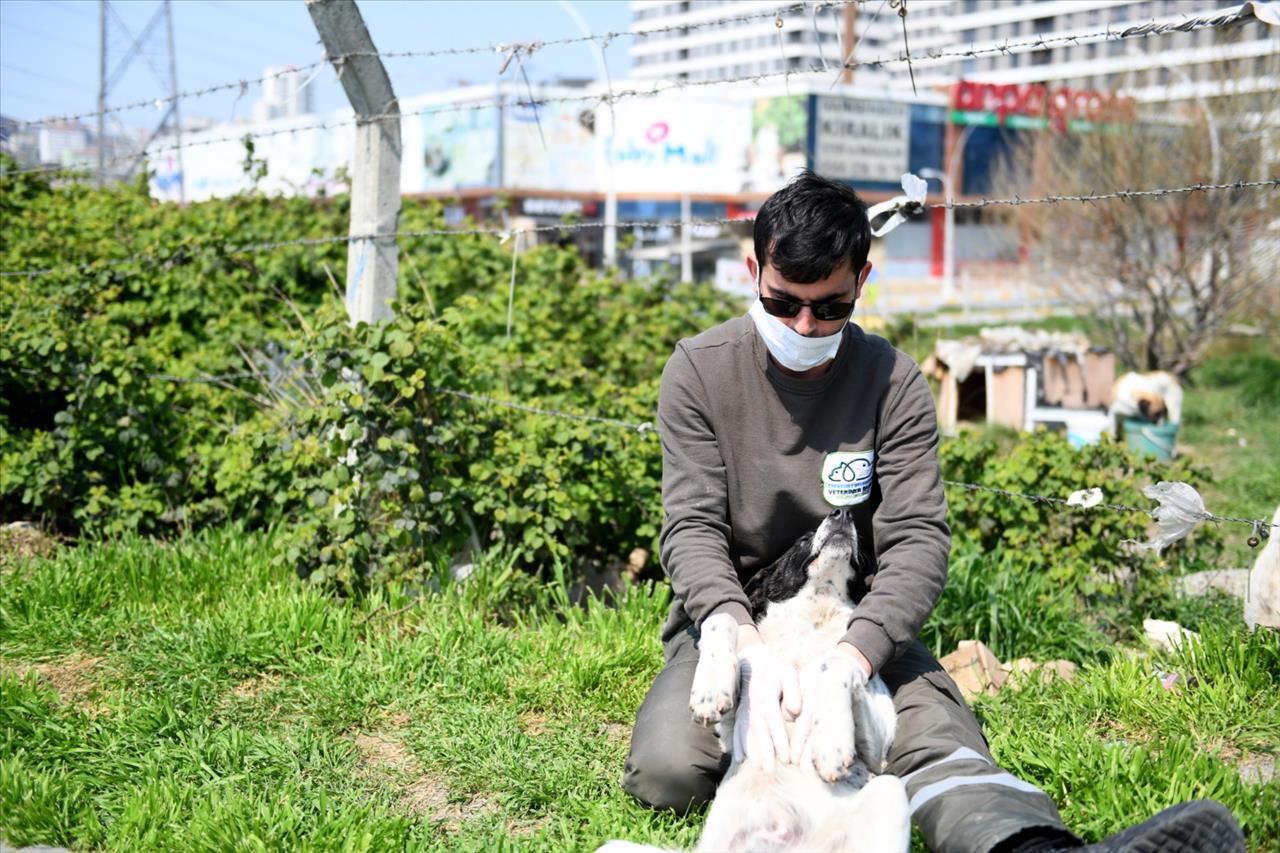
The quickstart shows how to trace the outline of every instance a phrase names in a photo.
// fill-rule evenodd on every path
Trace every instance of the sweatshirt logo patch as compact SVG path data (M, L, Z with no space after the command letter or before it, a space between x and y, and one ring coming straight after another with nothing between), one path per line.
M822 481L823 497L830 505L839 507L855 505L866 501L870 496L874 471L875 451L843 451L829 453L824 459L822 471Z

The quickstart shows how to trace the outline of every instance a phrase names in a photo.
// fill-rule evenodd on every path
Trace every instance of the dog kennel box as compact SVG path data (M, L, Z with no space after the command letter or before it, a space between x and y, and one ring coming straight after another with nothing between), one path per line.
M1065 429L1068 433L1095 440L1106 422L1105 417L1115 373L1115 355L1108 350L1092 347L1082 353L1041 351L1001 352L982 352L973 361L973 369L962 378L946 364L935 359L934 376L940 381L937 404L940 429L946 434L955 434L961 421L983 421L1030 432L1040 425Z

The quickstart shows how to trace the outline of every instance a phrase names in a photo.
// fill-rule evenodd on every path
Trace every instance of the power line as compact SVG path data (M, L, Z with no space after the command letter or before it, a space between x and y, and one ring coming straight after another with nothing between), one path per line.
M1189 19L1177 23L1137 25L1120 30L1108 29L1085 34L1035 39L956 51L918 51L910 57L901 52L865 60L849 60L841 67L878 69L889 65L930 60L954 61L995 54L1008 54L1024 47L1029 52L1049 50L1056 44L1080 44L1095 41L1114 41L1225 26L1253 17L1251 7L1245 6L1232 13ZM756 84L831 72L829 68L812 66L805 69L792 69L708 80L659 81L646 88L611 89L603 94L523 99L510 102L515 107L534 107L571 103L591 103L602 106L633 98L655 97L674 91L741 84ZM368 122L400 120L406 117L496 109L499 103L470 100L415 110L317 122L270 130L194 140L179 144L165 145L109 161L111 166L182 148L237 142L247 137L258 139L313 130L325 130ZM32 167L10 171L15 174L50 171L47 167ZM202 91L216 91L235 87L241 84L221 84ZM450 50L478 52L479 48L459 48ZM310 69L324 63L313 63L297 70ZM346 56L332 58L339 64ZM163 104L162 100L141 103ZM377 54L386 57L400 54Z
M618 419L566 411L432 385L427 385L427 391L511 410L580 422L592 423L634 431L641 435L657 435L653 421L631 422ZM1075 506L1070 499L1036 493L1020 492L986 485L943 479L942 483L948 487L959 488L971 492L985 492L1003 497L1065 507ZM1280 525L1262 520L1218 515L1205 511L1192 514L1191 520L1244 525L1251 528L1256 539L1266 539L1272 529L1280 530ZM261 373L236 373L213 376L180 377L161 374L149 374L148 378L180 383L220 383L231 380L246 379L263 380ZM1081 506L1080 511L1089 511L1099 507L1119 512L1138 513L1157 518L1160 507L1146 508L1114 503L1101 503L1087 508Z
M87 88L85 83L72 81L67 79L32 69L10 63L0 62L0 67L38 79L83 91Z
M332 56L288 70L255 78L245 78L178 93L169 98L138 101L101 111L111 113L151 106L160 106L169 101L248 87L285 74L307 72L327 63L340 67L349 58L374 57L397 59L492 53L496 54L527 55L547 47L595 41L605 44L616 38L704 28L760 19L777 19L784 15L804 12L809 7L803 2L765 12L757 12L682 25L595 34L543 41L502 43L489 45L417 51L357 52ZM1051 49L1054 45L1115 41L1226 26L1254 18L1252 7L1245 3L1233 11L1160 24L1153 22L1114 30L1110 28L1089 33L1036 39L955 51L919 50L911 57L902 52L866 60L847 59L840 69L879 68L892 64L942 60L959 60L1008 53L1025 48L1030 52ZM672 82L654 93L637 90L626 90L618 97L632 97L696 87L782 79L830 71L826 66L709 80ZM611 94L527 101L520 104L530 106L578 101L614 102ZM493 109L493 104L462 104L399 115L404 116L475 109ZM326 129L355 123L355 118L334 123L321 123L259 134L254 137L311 129ZM20 123L29 126L94 117L99 112L91 111ZM821 4L824 8L854 5L863 0L833 0ZM237 140L239 136L190 143L200 145ZM381 120L392 116L374 116L369 121Z
M257 78L244 78L181 92L171 98L143 100L112 107L101 112L109 114L145 107L162 105L170 100L201 96L217 92L246 88L286 74L307 72L328 63L340 66L348 59L375 57L386 59L426 58L457 55L520 53L527 55L547 47L569 45L589 41L608 42L616 38L647 35L678 30L685 31L759 19L775 19L781 15L805 11L806 3L797 3L770 11L743 14L680 26L672 26L595 34L542 41L501 43L477 46L438 49L422 51L354 52L332 56L327 55L321 60ZM24 127L96 117L99 111L89 111L21 122ZM863 0L830 0L819 5L837 7L857 4Z

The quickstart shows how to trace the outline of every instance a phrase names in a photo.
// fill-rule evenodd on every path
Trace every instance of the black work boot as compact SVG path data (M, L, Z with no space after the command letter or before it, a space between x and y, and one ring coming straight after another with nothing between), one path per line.
M1145 822L1121 831L1095 844L1075 849L1080 853L1242 853L1245 849L1242 829L1231 812L1221 804L1213 800L1195 800L1166 808Z

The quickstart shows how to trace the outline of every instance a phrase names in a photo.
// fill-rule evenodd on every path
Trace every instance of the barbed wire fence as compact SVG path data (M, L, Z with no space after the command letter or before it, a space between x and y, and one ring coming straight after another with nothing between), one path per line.
M1047 51L1056 46L1116 42L1203 29L1221 29L1253 18L1246 5L1233 12L1159 24L1154 22L1120 29L1107 28L1078 34L1028 39L957 50L918 50L914 56L904 51L868 59L849 58L835 66L838 70L877 69L906 63L950 64L978 57ZM327 130L381 121L397 121L411 117L498 109L501 103L486 99L454 102L407 111L386 112L362 118L351 117L153 146L139 153L105 160L109 166L132 164L155 155L192 148L270 138L313 130ZM605 93L510 100L510 106L524 108L577 103L607 106L628 99L654 97L686 90L766 83L830 73L831 67L812 66L805 68L694 80L663 80L644 88L608 89ZM298 72L317 69L329 62L340 68L347 60L357 58L424 58L495 51L507 55L531 53L544 47L590 41L606 42L625 36L642 36L679 28L664 27L647 30L634 30L543 42L529 42L427 51L381 52L353 52L332 56L298 67ZM232 81L186 92L164 99L136 102L102 111L93 111L24 123L28 126L87 118L226 90L243 89L289 72L279 72L258 78ZM802 2L768 12L726 17L692 25L688 28L717 26L764 18L779 19L807 8ZM65 170L41 166L8 170L2 174L16 175ZM842 6L856 4L862 0L842 0L824 5Z
M1254 18L1249 3L1234 10L1180 20L1017 41L957 50L905 50L861 61L851 54L841 62L805 68L705 80L672 81L641 88L608 89L605 93L510 100L510 106L525 108L581 102L600 107L635 98L654 98L683 90L783 81L793 78L861 68L877 69L899 64L932 67L984 56L1045 51L1059 45L1115 42L1226 27ZM237 89L240 93L287 73L312 72L312 79L328 64L340 75L346 62L356 58L415 59L493 53L505 69L512 60L547 48L593 41L606 47L616 39L766 20L863 3L859 0L835 0L828 2L791 4L773 9L672 26L603 33L541 41L503 43L422 51L356 52L324 56L316 62L254 78L244 78L180 92L169 97L132 102L102 110L57 116L19 124L27 127L44 126L148 107L160 108L171 102ZM147 252L42 268L0 270L0 277L34 279L57 274L88 273L125 266L163 264L217 253L234 255L269 252L288 247L317 247L368 240L560 233L607 227L602 222L578 222L520 228L472 227L398 231L393 234L325 235L249 244L187 247L172 253ZM1025 198L1017 197L902 205L906 214L931 209L979 209L998 206L1047 205L1158 198L1179 194L1277 188L1280 178L1138 188L1100 188L1083 193ZM494 101L453 102L405 112L397 111L150 147L141 153L108 161L111 165L138 161L174 150L421 116L497 109L507 101L505 95ZM633 422L432 385L426 390L485 406L584 423L597 428L624 429L646 439L658 435L653 422ZM1064 497L1003 489L981 484L943 480L945 487L1064 507L1064 512L1085 511ZM261 371L209 375L145 374L146 378L159 382L223 384L267 379ZM1280 526L1263 520L1216 515L1207 511L1197 514L1197 521L1247 526L1252 531L1251 546ZM682 220L684 226L725 225L750 222L750 217ZM634 220L614 223L617 228L654 228L674 224L666 220ZM1158 509L1103 503L1103 508L1155 517ZM4 170L0 178L59 170L35 167Z
M520 234L556 234L610 227L607 223L591 221L516 228L482 227L471 228L405 229L383 234L319 236L241 245L223 244L184 248L170 253L145 252L118 259L101 259L79 264L19 270L0 270L0 277L21 277L32 279L56 274L87 273L136 264L162 265L214 254L240 255L267 252L289 247L315 247L362 241L432 237L489 236L503 237ZM1280 187L1280 178L1215 184L1196 183L1184 186L1090 192L1085 194L1003 198L940 202L903 206L904 212L910 214L932 209L979 209L991 207L1075 203L1092 203L1109 200L1130 200L1192 193ZM702 218L683 221L690 226L721 226L754 222L753 216ZM653 228L669 226L673 223L667 220L628 220L615 223L612 228Z
M430 393L454 397L484 406L560 419L599 428L621 429L643 438L657 438L658 431L654 421L630 421L543 406L430 384L424 388ZM1159 517L1161 506L1145 507L1099 501L1082 504L1068 497L1005 489L983 484L943 479L943 486L968 492L992 494L999 497L1060 507L1063 515L1077 516L1097 508L1108 509L1116 512L1141 514L1154 519ZM1264 520L1214 514L1207 511L1189 513L1192 521L1245 526L1250 530L1249 545L1255 547L1270 537L1272 530L1280 530L1280 525ZM239 372L219 375L183 377L164 374L147 374L148 379L178 383L221 383L248 380L275 383L286 377L278 376L273 380L260 372Z

